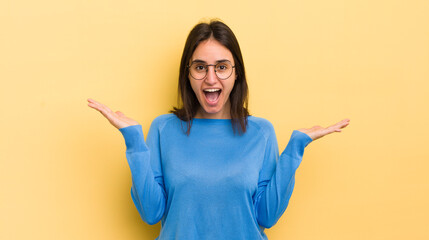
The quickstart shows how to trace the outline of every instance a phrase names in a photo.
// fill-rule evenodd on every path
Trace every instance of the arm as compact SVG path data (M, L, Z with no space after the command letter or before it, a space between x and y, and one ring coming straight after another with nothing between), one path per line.
M134 125L118 129L124 137L127 149L126 150L126 157L131 171L132 179L131 195L134 203L142 219L147 223L151 225L160 221L164 213L166 200L166 194L164 189L159 152L159 138L158 129L152 124L147 139L147 144L145 144L141 125Z
M272 227L279 219L287 207L295 184L295 173L302 160L304 149L312 140L307 134L294 130L287 146L277 162L278 154L278 150L276 137L272 125L268 137L264 163L260 175L260 179L258 185L258 189L254 199L255 203L256 217L259 224L260 225L266 228Z
M127 149L126 155L132 176L132 182L131 195L134 203L137 208L142 219L149 224L155 224L162 218L165 209L166 195L164 188L159 149L159 145L158 118L153 121L147 137L147 145L145 144L141 125L136 121L119 111L115 112L105 105L99 102L89 98L88 101L88 106L98 111L115 127L121 132L125 139Z
M257 220L260 225L267 228L271 227L276 223L287 207L295 184L295 173L301 162L305 148L309 143L326 135L336 132L341 132L341 129L349 125L350 119L344 119L337 123L325 128L317 125L310 128L303 128L293 131L290 141L277 162L278 154L277 142L273 127L269 123L267 138L267 144L262 169L260 173L257 192L254 198L255 211Z

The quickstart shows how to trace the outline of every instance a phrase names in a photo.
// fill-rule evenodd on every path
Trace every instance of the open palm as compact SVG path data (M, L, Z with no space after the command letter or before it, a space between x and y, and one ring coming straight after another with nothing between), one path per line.
M345 119L341 121L326 128L324 128L322 127L317 125L307 129L305 128L297 129L297 130L307 134L308 135L314 140L315 140L324 136L331 133L336 132L341 132L341 129L345 127L349 124L350 120L349 119Z
M104 117L106 117L109 122L118 129L134 125L138 125L140 124L136 121L124 115L122 112L118 111L114 112L108 107L103 104L96 101L92 99L88 98L88 106L99 111Z

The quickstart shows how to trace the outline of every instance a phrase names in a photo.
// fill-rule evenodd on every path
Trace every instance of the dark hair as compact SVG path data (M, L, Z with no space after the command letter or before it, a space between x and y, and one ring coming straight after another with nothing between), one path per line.
M174 107L170 112L173 113L180 119L187 122L187 130L186 132L189 136L193 117L195 116L200 105L198 100L190 84L189 77L188 65L193 53L199 44L207 39L212 38L216 40L228 49L232 54L235 64L235 69L237 77L229 97L231 105L230 111L232 127L235 134L237 129L240 134L246 131L248 111L248 87L245 74L245 70L241 51L237 40L231 29L225 24L218 20L212 20L208 23L199 23L192 29L187 38L181 60L178 87L178 98L179 108Z

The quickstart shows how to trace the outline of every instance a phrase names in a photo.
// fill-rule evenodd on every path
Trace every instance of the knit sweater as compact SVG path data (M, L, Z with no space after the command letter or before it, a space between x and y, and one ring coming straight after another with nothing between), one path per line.
M268 239L263 229L272 227L279 219L287 207L295 184L295 173L302 160L304 149L312 140L307 134L294 130L287 146L280 156L274 128L269 121L259 117L249 116L246 133L242 134L234 133L230 119L193 119L190 134L186 134L187 125L173 114L166 114L155 118L151 125L145 143L141 125L133 125L119 129L125 139L127 160L131 171L132 180L131 197L143 221L149 224L154 224L161 221L161 230L157 240L229 240L257 240Z

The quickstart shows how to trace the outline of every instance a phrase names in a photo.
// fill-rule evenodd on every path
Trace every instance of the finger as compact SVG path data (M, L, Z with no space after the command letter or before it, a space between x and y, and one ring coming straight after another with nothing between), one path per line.
M340 128L343 128L347 126L348 125L349 125L350 120L348 119L344 120L343 120L340 125Z
M113 112L110 108L103 104L99 102L95 101L94 102L95 104L102 113L108 114Z
M330 126L331 127L337 128L336 127L342 128L348 125L349 123L349 119L345 119L337 123Z
M349 124L350 120L351 119L345 119L341 121L341 123L346 125Z
M99 102L95 101L92 102L94 103L89 103L104 116L109 119L109 120L114 118L115 116L115 115L111 109L105 105Z
M96 102L92 102L88 103L88 105L89 106L97 110L98 111L102 112L103 110L101 106Z
M97 105L99 109L104 108L108 107L103 104L99 102L89 98L88 100L89 102L94 104L96 107Z
M91 103L97 104L98 102L96 100L89 98L86 100Z
M101 110L97 104L93 103L88 103L88 106L98 111L102 111Z
M100 107L107 113L112 113L113 112L110 108L103 104L99 103Z
M327 128L326 129L325 135L335 132L337 132L341 131L340 128L342 127L335 125L331 125L333 126L330 126Z
M348 121L344 121L346 122L340 122L334 125L330 126L331 130L335 132L341 132L341 129L345 127L349 124Z
M116 116L114 112L109 108L105 106L102 106L102 114L107 118L110 120L114 120L112 119L116 117Z
M90 98L87 99L89 103L88 102L88 106L95 108L95 109L100 111L101 110L100 108L100 104L96 101Z

